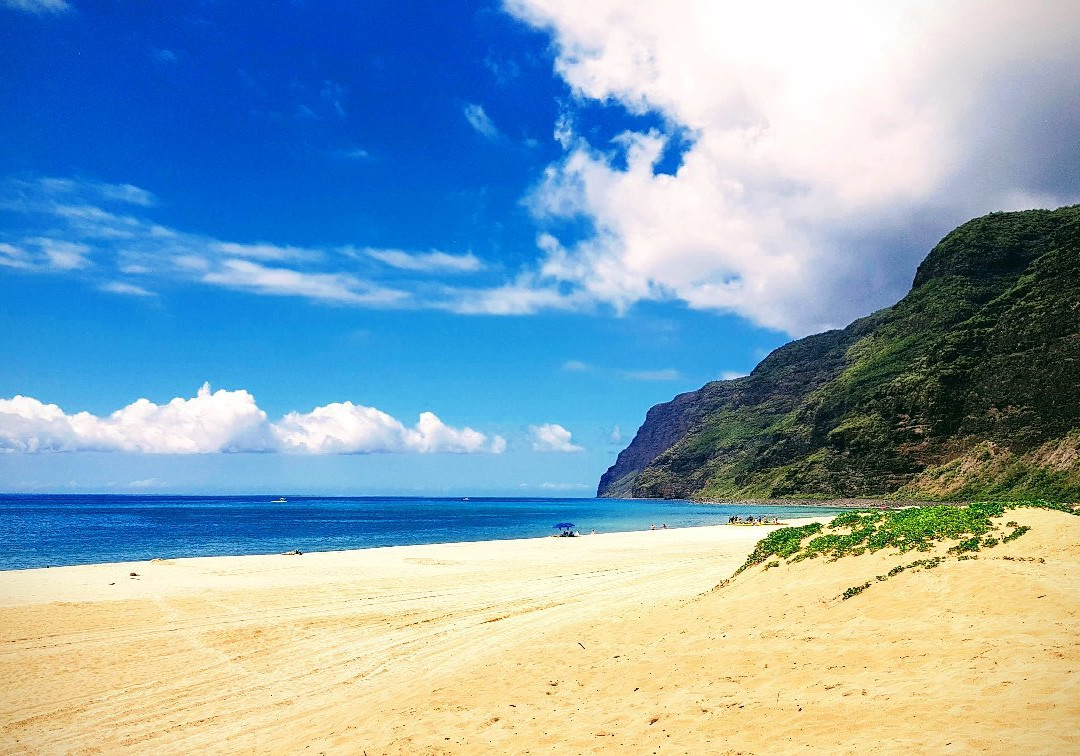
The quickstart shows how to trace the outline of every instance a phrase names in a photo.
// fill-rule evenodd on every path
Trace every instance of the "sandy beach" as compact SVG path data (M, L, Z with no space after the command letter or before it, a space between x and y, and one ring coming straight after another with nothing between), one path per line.
M765 570L754 567L721 588L768 527L722 527L270 556L207 558L0 572L0 672L0 749L5 753L188 753L193 751L351 753L628 753L929 752L1080 753L1080 518L1049 511L1017 510L1009 516L1033 528L1023 538L982 552L977 560L947 562L931 572L904 572L844 602L842 591L914 558L878 553L827 563L819 559Z

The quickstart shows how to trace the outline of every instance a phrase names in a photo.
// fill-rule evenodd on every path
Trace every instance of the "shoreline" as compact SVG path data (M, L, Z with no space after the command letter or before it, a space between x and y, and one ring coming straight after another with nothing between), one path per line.
M114 564L140 564L163 560L174 561L193 559L236 558L283 556L295 556L287 550L283 552L238 553L153 557L141 559L123 559L99 562L81 562L70 564L52 564L30 567L4 567L0 558L0 575L7 573L17 573L35 570L53 570ZM438 541L422 543L392 544L341 549L318 550L312 549L302 550L300 556L322 554L365 552L382 549L389 549L436 546L456 546L465 544L540 541L560 537L556 534L540 536L525 536L514 538L482 539L457 541ZM728 523L674 526L665 528L657 527L657 531L676 531L705 528L730 527ZM581 533L580 538L654 532L648 529L622 531L608 531L596 533ZM829 514L816 517L811 516L788 518L788 522L798 520L803 523L823 518L830 519ZM753 525L753 527L784 527L787 523L776 525Z
M637 549L649 547L651 538L664 537L667 543L724 544L747 542L747 553L762 538L775 529L832 519L824 517L790 518L781 524L753 525L714 524L588 534L570 538L549 536L377 546L352 549L252 554L231 554L158 558L24 568L0 569L0 607L12 604L6 600L13 594L13 586L23 583L46 585L59 584L70 578L99 573L116 577L132 577L128 572L137 572L140 579L148 572L165 566L187 568L198 574L210 573L219 567L244 571L263 570L303 571L305 562L313 562L322 567L337 561L344 563L359 563L428 558L439 552L453 553L456 558L488 559L490 554L507 556L520 548L534 554L548 543L553 549L564 543L593 543L593 547L581 546L585 550ZM733 537L728 534L734 531L741 535ZM94 600L91 596L79 600Z

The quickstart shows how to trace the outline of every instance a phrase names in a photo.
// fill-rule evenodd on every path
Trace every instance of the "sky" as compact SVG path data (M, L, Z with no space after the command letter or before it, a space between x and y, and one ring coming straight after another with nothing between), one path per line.
M744 376L771 350L795 338L838 326L900 299L932 244L961 222L987 212L1067 205L1080 201L1080 5L1072 1L802 2L491 0L476 2L122 2L118 0L0 0L0 492L213 493L588 496L654 404L712 381Z

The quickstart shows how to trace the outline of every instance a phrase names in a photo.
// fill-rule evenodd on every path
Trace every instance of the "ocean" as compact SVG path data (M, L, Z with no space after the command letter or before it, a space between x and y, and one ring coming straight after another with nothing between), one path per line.
M678 500L648 500L529 498L290 497L286 503L274 503L269 496L0 495L0 570L166 558L279 553L287 550L324 551L403 545L522 538L552 535L557 522L572 522L581 533L647 530L650 526L687 527L726 523L731 515L809 516L836 513L836 508L760 507L729 504L699 504Z

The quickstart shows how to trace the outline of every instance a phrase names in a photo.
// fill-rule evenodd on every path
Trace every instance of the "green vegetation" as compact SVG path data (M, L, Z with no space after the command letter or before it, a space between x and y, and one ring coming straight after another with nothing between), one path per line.
M1012 532L1003 535L995 519L1016 508L1036 508L1056 510L1080 516L1080 506L1035 500L1022 502L978 502L963 506L939 505L892 510L862 510L843 513L824 526L819 523L776 530L760 541L735 575L776 555L790 563L820 557L834 560L889 548L902 553L912 551L928 551L938 544L956 542L945 552L960 559L974 558L975 552L1015 540L1031 529L1012 521L1005 524ZM945 560L937 555L892 568L886 575L876 576L880 583L909 568L933 569ZM845 600L860 593L873 583L850 588L842 595ZM766 568L779 566L778 560L769 563Z
M1015 540L1026 533L1030 530L1030 526L1020 526L1002 538L1002 542L1005 543Z
M842 597L845 601L846 600L855 596L870 587L871 583L869 581L858 586L850 587L843 592Z
M714 382L652 409L634 440L600 481L600 495L713 498L819 498L888 496L922 501L1080 501L1080 403L1073 398L1080 350L1080 205L1052 211L997 213L968 222L945 237L920 265L911 290L900 302L840 329L800 339L772 352L746 378Z
M764 562L768 557L775 556L787 558L799 551L802 540L821 531L823 527L820 523L813 523L808 525L796 527L787 527L774 531L760 541L744 563L735 574L741 572L751 566Z

